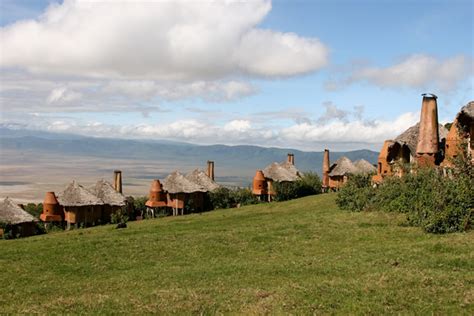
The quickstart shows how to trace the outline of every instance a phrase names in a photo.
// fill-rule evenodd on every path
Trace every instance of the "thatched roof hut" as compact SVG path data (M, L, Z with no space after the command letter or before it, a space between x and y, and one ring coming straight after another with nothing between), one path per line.
M354 165L350 159L344 156L341 156L330 168L329 176L332 177L339 176L343 176L351 174L357 174L358 172L358 168Z
M195 170L187 174L186 174L185 178L190 181L206 189L206 191L213 191L220 187L217 183L210 178L204 171L197 169L195 169Z
M90 192L101 200L105 204L113 206L122 206L126 205L126 197L122 194L116 191L112 185L108 182L102 179L102 180L97 181L97 183L88 189Z
M301 178L301 173L292 163L288 162L284 162L280 163L275 162L264 168L263 172L266 178L270 179L277 182L292 182L296 181Z
M13 202L10 198L6 197L3 201L0 202L0 223L8 224L13 225L30 222L35 222L39 220L25 211L19 206Z
M77 182L73 180L58 197L58 200L61 205L66 207L71 206L76 206L97 205L102 205L105 203L101 199L90 192L81 185L77 183Z
M410 152L413 157L415 156L418 142L419 132L419 122L417 124L409 128L401 134L396 137L393 141L397 142L401 145L405 145L409 148ZM440 123L438 126L439 133L439 137L440 141L446 138L449 131Z
M169 193L173 194L180 193L207 192L209 190L203 186L188 179L183 175L177 171L175 171L166 177L163 183L163 189Z
M366 160L362 159L360 159L353 163L354 165L357 169L359 174L367 174L376 173L377 170L376 167Z
M469 103L462 107L459 113L457 114L456 119L462 126L469 126L474 120L474 101L470 101Z

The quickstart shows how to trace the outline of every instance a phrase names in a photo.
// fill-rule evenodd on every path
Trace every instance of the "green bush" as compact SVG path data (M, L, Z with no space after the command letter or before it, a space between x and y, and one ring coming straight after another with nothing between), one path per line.
M31 215L37 218L40 216L43 210L43 206L42 203L37 204L33 203L29 203L24 207L25 211L29 213Z
M450 171L451 176L446 176L437 169L419 169L400 178L396 177L388 178L377 188L373 188L370 183L370 178L365 179L361 176L351 177L348 182L339 192L336 202L341 209L354 211L373 210L406 213L408 224L421 227L427 232L434 233L447 233L467 230L472 224L474 204L474 186L472 166L467 166L462 162Z
M253 195L250 189L245 188L241 188L231 189L225 187L221 187L209 193L209 198L212 209L224 209L236 207L238 205L242 206L247 205L255 204L260 203L256 196Z
M371 175L355 175L350 177L348 181L340 190L336 198L336 202L338 206L342 209L347 210L358 212L368 209L370 207L375 194L371 184Z
M142 215L146 214L146 210L147 208L145 204L148 199L148 197L147 196L143 196L141 197L137 197L133 199L133 206L134 214L137 215Z
M322 183L319 177L316 173L311 172L307 172L298 180L294 182L274 182L273 186L275 193L275 201L284 201L302 197L321 193L321 187Z
M121 225L126 224L129 218L128 217L127 210L125 206L123 207L122 207L113 213L111 215L111 223L113 224L117 224Z
M211 205L212 205L212 209L225 209L235 207L237 203L235 199L235 197L232 190L228 188L224 187L221 187L209 193L209 197Z
M252 194L251 190L247 188L238 188L234 190L233 189L233 193L236 204L237 203L241 206L256 204L260 203L260 202L256 196Z

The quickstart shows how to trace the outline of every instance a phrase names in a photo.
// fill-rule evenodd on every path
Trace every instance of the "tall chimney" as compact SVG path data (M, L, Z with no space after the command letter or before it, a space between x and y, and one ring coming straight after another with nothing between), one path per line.
M437 108L437 95L426 93L421 96L423 96L418 141L416 152L417 162L423 166L434 166L436 161L437 155L439 151L438 119Z
M262 170L257 170L254 179L253 178L252 193L255 195L265 195L268 193L267 188L267 182L265 178L264 174Z
M324 152L322 170L323 176L322 183L322 187L325 189L329 188L329 175L330 165L329 150L325 148Z
M287 156L287 162L293 165L294 165L294 154L290 153L288 153Z
M211 178L214 182L214 161L207 161L207 174L209 178Z
M122 172L119 170L115 170L114 173L114 188L117 192L122 193Z
M59 204L54 192L47 192L44 199L43 204L43 210L41 216L40 214L40 219L45 222L60 222L63 220L64 214L62 209L60 205Z
M162 185L158 179L154 179L156 180L153 180L150 188L149 198L146 202L145 205L148 207L154 208L159 207L165 207L167 204L166 198L166 194L163 190Z

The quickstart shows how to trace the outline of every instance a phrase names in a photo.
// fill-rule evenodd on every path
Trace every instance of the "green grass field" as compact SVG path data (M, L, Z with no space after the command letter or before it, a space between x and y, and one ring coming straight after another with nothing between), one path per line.
M112 225L0 242L0 274L2 282L0 293L0 313L173 313L306 314L312 313L417 314L474 314L474 232L443 235L425 234L421 229L404 226L403 215L381 213L351 213L339 210L334 201L335 195L331 194L304 198L287 202L253 206L174 218L166 218L129 223L128 229L116 230Z

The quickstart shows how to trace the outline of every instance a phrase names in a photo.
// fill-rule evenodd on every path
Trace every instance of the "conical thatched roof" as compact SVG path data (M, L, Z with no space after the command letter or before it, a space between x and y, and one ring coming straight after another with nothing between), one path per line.
M278 163L274 162L266 167L263 171L265 177L278 182L292 182L296 181L301 178L301 174L297 168L293 164L286 162Z
M353 163L354 165L357 169L359 174L366 174L375 173L377 169L376 168L376 167L366 160L362 159L360 159Z
M351 174L355 174L359 173L357 168L348 157L342 156L333 164L330 168L329 176L342 176Z
M407 145L413 157L415 155L418 142L419 130L419 123L417 123L417 124L409 128L401 134L394 139L394 141L399 143L401 145ZM439 137L440 141L446 138L449 131L442 125L440 123L438 126L439 133Z
M87 190L81 185L79 185L76 181L72 181L66 188L58 197L59 203L64 206L74 206L97 205L102 205L104 204L102 200Z
M187 174L186 174L185 178L190 181L195 183L200 186L204 187L207 191L211 191L215 190L220 187L217 183L210 178L204 171L197 169L195 169L195 170Z
M124 195L116 191L110 183L104 180L99 180L96 184L89 188L89 191L104 202L106 204L113 206L124 206L126 203L126 199Z
M467 126L470 122L474 121L474 101L470 101L469 103L462 107L460 111L457 115L456 118L461 125Z
M203 192L207 192L207 189L201 185L196 183L189 180L183 175L177 171L175 171L166 177L163 183L163 189L168 192L173 194L176 193L186 193Z
M14 203L11 199L7 197L2 201L0 203L0 223L11 224L13 225L27 222L31 222L38 221L37 219L25 211L20 207Z

